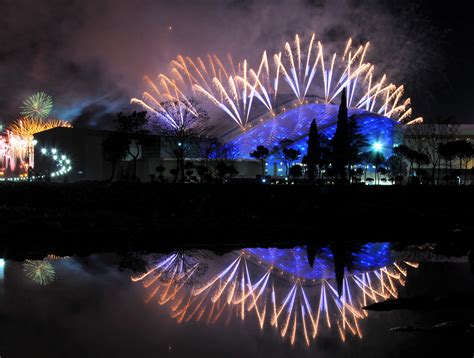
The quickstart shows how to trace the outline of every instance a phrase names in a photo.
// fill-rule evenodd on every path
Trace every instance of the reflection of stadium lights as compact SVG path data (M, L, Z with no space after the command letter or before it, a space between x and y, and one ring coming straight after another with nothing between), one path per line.
M378 152L382 151L383 147L382 143L378 142L374 142L376 143L373 143L372 147L374 151Z
M3 279L4 275L5 260L2 258L0 258L0 279Z

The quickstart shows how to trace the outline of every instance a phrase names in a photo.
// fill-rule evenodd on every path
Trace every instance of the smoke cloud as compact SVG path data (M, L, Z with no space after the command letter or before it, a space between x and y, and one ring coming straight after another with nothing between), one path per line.
M368 60L376 65L379 74L387 73L391 81L407 84L407 95L414 97L414 107L424 109L429 99L422 95L432 71L439 71L441 54L437 31L407 2L364 0L223 0L186 1L142 0L137 1L115 0L88 1L72 0L65 6L62 0L52 0L31 3L27 0L6 0L2 6L0 44L0 121L7 122L17 118L22 99L38 90L52 95L55 100L54 116L76 121L78 125L110 127L110 120L116 112L130 110L129 98L140 96L145 86L142 80L144 73L152 76L169 70L168 64L178 53L194 57L214 53L222 56L229 52L235 59L248 58L252 64L265 48L271 53L282 50L285 41L291 41L297 32L307 40L313 31L329 50L341 52L348 37L352 37L356 44L368 41L372 43Z

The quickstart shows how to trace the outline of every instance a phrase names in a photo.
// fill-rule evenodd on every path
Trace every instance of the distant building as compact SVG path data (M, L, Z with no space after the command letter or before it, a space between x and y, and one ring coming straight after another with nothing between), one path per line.
M65 128L59 127L35 134L36 143L35 150L35 175L43 175L57 177L65 177L69 181L84 181L109 180L112 174L112 163L105 159L102 143L113 132L102 130L79 128ZM158 176L157 167L162 165L165 169L163 176L168 180L174 178L169 171L176 167L176 162L166 144L163 136L150 136L150 139L146 145L141 146L141 153L137 161L137 176L142 182L152 180L152 176ZM233 160L232 163L238 171L237 178L255 178L261 171L260 161L245 159L243 160ZM125 179L132 176L132 158L126 158L116 165L115 179ZM186 159L196 165L203 160L196 154L191 158ZM61 166L72 168L64 176L60 171Z

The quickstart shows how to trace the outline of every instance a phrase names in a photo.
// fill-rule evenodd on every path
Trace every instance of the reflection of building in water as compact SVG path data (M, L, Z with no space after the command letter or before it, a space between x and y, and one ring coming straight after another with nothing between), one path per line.
M232 318L244 319L250 316L255 316L260 328L274 327L283 338L288 338L292 344L300 336L308 346L318 335L321 329L336 329L344 342L348 334L363 338L359 322L367 316L367 312L362 309L365 305L398 296L398 286L404 285L408 269L418 265L407 261L394 263L389 261L390 253L388 245L380 244L368 244L358 253L353 254L354 261L350 271L345 271L340 294L338 292L334 270L331 263L332 253L327 249L323 249L317 256L313 268L308 265L304 248L286 249L246 249L239 251L227 266L211 278L200 283L188 284L199 265L191 265L186 269L179 262L177 254L173 254L154 265L147 273L131 280L141 281L149 291L146 302L156 299L160 305L167 304L171 310L171 315L178 323L192 321L201 321L209 324L221 321L229 322ZM166 275L170 278L167 280L161 279Z

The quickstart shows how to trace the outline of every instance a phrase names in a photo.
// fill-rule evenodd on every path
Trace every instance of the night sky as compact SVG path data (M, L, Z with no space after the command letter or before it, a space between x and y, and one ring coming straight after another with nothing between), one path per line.
M474 90L474 72L469 65L474 46L468 10L458 6L439 5L427 0L410 1L292 0L249 0L159 1L145 0L136 1L114 0L88 1L72 0L65 6L62 0L34 2L26 0L3 0L0 24L0 121L7 123L17 117L22 100L36 91L43 91L52 95L55 101L54 116L73 121L78 125L107 127L117 111L133 109L128 105L130 97L140 97L144 87L143 74L155 75L168 70L168 63L178 54L202 56L210 52L225 55L228 51L236 59L248 58L252 64L265 48L272 52L279 49L297 33L307 37L314 31L327 48L341 52L348 37L352 36L356 44L370 40L372 45L369 55L370 62L374 63L379 74L386 72L392 81L406 84L406 94L412 97L416 116L421 115L429 120L441 116L454 115L459 122L474 122L469 94Z

